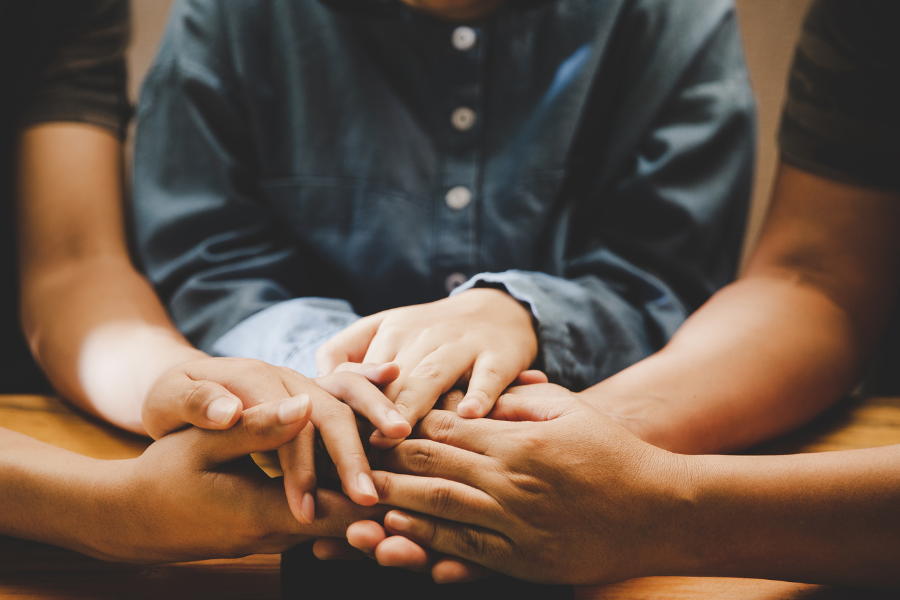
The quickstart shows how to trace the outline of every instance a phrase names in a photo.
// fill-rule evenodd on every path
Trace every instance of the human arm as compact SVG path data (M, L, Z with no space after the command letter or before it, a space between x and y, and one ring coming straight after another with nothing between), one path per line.
M663 351L585 392L599 408L650 443L675 451L689 453L712 453L743 448L799 426L850 390L855 384L884 327L895 299L900 255L900 198L897 194L836 182L783 164L776 185L771 212L758 245L741 279L721 291L692 316Z
M231 430L214 433L193 428L172 434L150 446L143 455L135 459L111 461L97 460L75 454L1 428L0 432L0 533L67 547L102 559L132 562L163 562L240 556L252 553L275 553L316 536L341 536L349 522L364 514L376 515L378 509L361 508L338 492L319 491L320 519L313 525L301 525L292 515L280 480L267 477L246 455L279 447L299 433L309 419L310 399L298 396L247 410Z
M418 427L424 439L404 441L388 455L385 466L394 472L375 473L381 501L404 510L388 512L385 522L390 537L372 547L374 523L356 523L348 532L350 542L374 554L382 564L431 569L437 580L452 581L462 573L459 561L443 559L431 566L434 556L397 543L407 538L432 550L471 561L487 568L534 581L592 585L639 576L665 575L747 577L859 586L898 587L897 564L900 524L896 509L900 491L899 447L788 456L690 456L673 454L642 442L578 398L518 395L521 388L502 398L495 411L517 418L528 412L539 422L467 421L450 412L434 411Z

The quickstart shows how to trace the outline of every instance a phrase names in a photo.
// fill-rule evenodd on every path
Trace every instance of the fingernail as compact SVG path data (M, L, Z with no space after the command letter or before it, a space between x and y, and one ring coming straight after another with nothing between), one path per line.
M206 415L209 420L219 425L224 426L230 421L241 406L240 402L232 398L223 397L215 400L209 405Z
M410 520L405 514L393 512L387 516L388 524L390 527L397 531L405 531L409 529L410 525Z
M305 416L307 412L309 403L309 398L307 394L302 394L285 400L278 406L278 414L279 422L283 425L287 425L296 422Z
M457 407L457 411L460 416L464 416L462 412L467 412L470 414L477 414L480 412L481 406L477 400L469 399L461 402Z
M407 424L406 420L398 411L394 410L390 410L386 415L387 422L396 423L400 423Z
M315 518L315 502L311 494L307 493L302 497L300 509L301 517L305 520L307 524L311 524Z
M377 502L378 496L371 478L366 473L360 473L357 478L359 490L363 495L373 497Z

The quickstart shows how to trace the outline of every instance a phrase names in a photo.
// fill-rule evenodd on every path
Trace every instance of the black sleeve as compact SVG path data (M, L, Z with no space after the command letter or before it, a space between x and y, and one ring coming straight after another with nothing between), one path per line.
M816 0L804 25L790 78L788 98L784 112L779 140L783 160L799 168L828 178L866 187L900 190L900 44L897 28L900 23L900 3L895 0Z
M20 121L22 127L40 123L61 121L90 123L110 130L120 137L124 137L131 111L127 96L126 81L125 51L129 40L129 22L130 10L128 0L82 0L66 8L70 11L71 19L68 25L60 30L54 53L41 67L26 93L25 104Z

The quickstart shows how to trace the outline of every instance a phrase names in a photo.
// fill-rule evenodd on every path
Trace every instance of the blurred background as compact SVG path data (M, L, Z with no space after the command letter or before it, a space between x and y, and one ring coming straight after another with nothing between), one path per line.
M736 0L750 72L758 101L759 113L759 147L753 201L744 253L755 239L765 212L777 162L776 134L785 91L786 80L800 26L811 0ZM133 12L133 35L129 58L130 64L130 93L136 99L144 75L152 62L172 0L132 0Z

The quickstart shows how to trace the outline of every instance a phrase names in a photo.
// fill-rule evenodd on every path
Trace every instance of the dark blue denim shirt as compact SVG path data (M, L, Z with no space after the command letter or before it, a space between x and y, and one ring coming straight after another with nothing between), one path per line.
M563 0L517 3L513 0L486 21L464 28L417 13L394 1L250 0L183 0L175 4L165 39L140 100L134 174L134 214L140 258L180 328L201 348L219 354L255 357L314 375L314 350L358 315L430 301L479 285L500 286L532 309L540 338L539 366L555 381L575 389L591 385L661 348L689 313L734 276L749 196L754 152L754 107L731 0Z

